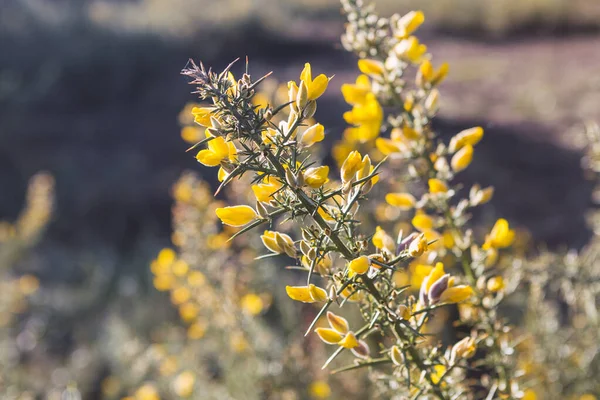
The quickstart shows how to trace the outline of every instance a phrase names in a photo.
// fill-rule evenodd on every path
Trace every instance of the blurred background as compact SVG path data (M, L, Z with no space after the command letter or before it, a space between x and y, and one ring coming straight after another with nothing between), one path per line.
M335 76L317 111L317 119L327 127L330 143L340 137L345 125L340 114L347 109L338 91L342 83L353 81L358 73L353 56L344 52L338 42L344 24L337 0L1 0L0 5L0 220L16 221L25 201L29 179L40 170L52 174L57 198L47 231L28 256L14 263L14 275L35 275L47 291L39 303L44 323L45 358L53 360L72 356L73 343L102 325L108 309L128 306L122 296L153 297L146 267L161 247L169 245L171 232L171 188L184 170L202 171L181 138L177 116L186 103L195 100L186 81L179 73L190 58L221 69L235 58L248 56L254 77L272 70L281 82L297 78L305 62L311 62L314 71ZM377 9L383 14L422 9L428 19L419 34L438 62L449 61L451 74L443 85L439 129L449 135L476 124L486 128L486 136L464 181L493 184L497 189L493 204L498 213L529 232L537 245L580 248L591 235L583 223L593 185L580 169L581 151L579 136L585 122L600 120L600 4L597 0L377 0ZM93 293L93 301L81 308L81 293Z

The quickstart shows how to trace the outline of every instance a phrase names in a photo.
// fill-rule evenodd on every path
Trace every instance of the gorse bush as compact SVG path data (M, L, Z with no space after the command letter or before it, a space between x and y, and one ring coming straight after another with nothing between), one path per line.
M329 171L311 152L311 147L325 138L323 125L306 122L315 114L318 98L326 91L330 77L314 74L307 63L298 82L288 82L288 101L281 105L256 106L252 99L265 77L253 81L248 71L237 81L230 70L234 63L219 73L193 63L185 70L201 99L213 104L192 109L196 123L206 127L206 138L194 147L205 146L195 157L206 166L219 166L220 190L235 179L250 175L256 204L216 208L216 214L226 226L243 227L233 237L267 224L261 239L271 255L286 254L307 274L303 285L286 285L287 296L303 303L320 303L320 311L308 326L306 334L314 333L335 349L323 367L328 367L343 351L351 351L355 361L337 371L368 368L379 395L440 398L509 396L519 398L525 395L512 357L515 338L496 310L505 293L504 279L495 267L500 250L511 245L515 234L504 219L499 220L480 243L467 225L469 209L489 201L493 189L474 186L463 200L453 177L470 165L476 144L482 139L483 131L479 126L459 133L446 145L431 128L431 120L438 108L438 86L448 72L447 64L434 69L425 45L412 35L425 19L420 11L381 19L359 1L343 1L348 23L343 46L360 57L358 64L362 74L354 85L344 85L343 95L353 108L343 116L352 127L345 132L345 143L337 145L337 159L342 160L340 148L374 144L379 153L405 164L400 179L425 186L410 192L392 192L385 195L385 202L412 213L413 232L387 232L382 228L364 231L360 210L380 200L370 193L387 167L385 159L374 165L370 156L351 149L341 163L338 180L329 180ZM450 346L441 346L426 328L441 308L461 302L461 318L444 322L464 328L465 333ZM417 294L410 291L411 285L397 285L396 273L418 260ZM353 327L338 313L355 305L365 322ZM298 239L275 229L279 220L292 220ZM314 327L325 316L330 326ZM287 120L275 120L287 108ZM406 77L416 69L416 78ZM380 135L391 131L389 139Z
M235 62L219 73L193 61L182 73L190 78L201 100L210 103L191 109L196 123L205 128L205 138L194 145L199 163L219 168L217 193L238 179L249 179L254 198L252 203L216 208L216 214L225 226L240 228L231 239L267 227L258 234L270 256L286 256L306 275L302 284L285 286L290 299L318 305L319 311L306 328L306 336L315 334L333 349L323 368L331 367L342 353L352 353L353 362L337 367L334 372L364 369L372 382L374 398L536 398L537 378L526 374L519 351L526 337L501 315L502 302L527 282L528 275L514 274L514 259L502 251L512 245L516 235L505 219L499 219L484 236L476 234L470 224L470 210L491 200L494 188L475 185L465 191L455 180L456 175L470 166L477 143L484 137L483 129L477 126L458 133L446 144L430 126L439 102L438 86L449 72L446 63L435 67L427 48L413 34L425 20L421 11L382 19L360 1L343 0L343 7L348 20L342 46L358 55L361 74L354 84L344 84L341 92L352 108L343 117L350 126L333 150L339 165L339 179L330 178L330 167L322 164L313 147L325 139L325 128L312 119L331 78L314 72L307 62L298 81L289 81L285 102L278 104L256 100L267 77L252 80L248 64L241 80L234 77ZM373 227L368 215L383 202L401 210L383 222L392 229ZM350 313L357 309L364 321L350 323L342 314ZM409 218L412 226L398 231L392 222ZM595 306L595 297L587 300Z

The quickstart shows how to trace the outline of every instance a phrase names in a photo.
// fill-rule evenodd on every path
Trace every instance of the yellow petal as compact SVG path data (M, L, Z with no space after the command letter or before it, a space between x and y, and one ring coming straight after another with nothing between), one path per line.
M385 71L383 63L375 60L367 59L362 59L358 61L358 67L360 71L364 74L369 75L382 75Z
M221 156L208 149L200 150L196 156L196 159L202 164L206 166L212 167L220 165L220 164L223 159Z
M426 291L428 292L430 288L433 284L434 283L445 274L443 263L439 262L438 262L428 276L428 279L426 287Z
M342 165L341 169L341 173L342 181L345 182L350 181L362 166L362 158L361 154L357 151L352 151L347 157Z
M305 63L304 69L303 70L300 75L300 80L305 82L308 87L312 82L312 71L310 63Z
M234 206L219 208L216 209L216 213L219 218L224 224L236 227L243 226L254 220L258 218L256 211L252 208L246 205L242 205L238 206Z
M320 167L312 167L307 169L304 173L304 180L310 187L315 188L319 188L328 181L329 167L327 166L322 166Z
M425 17L423 11L411 11L403 16L398 22L398 27L399 29L398 36L405 37L409 35L415 31L425 21Z
M400 208L404 210L408 210L412 208L416 202L416 199L411 194L407 193L390 193L385 196L386 202L391 205Z
M378 150L386 156L395 153L401 152L404 146L400 143L389 139L381 138L377 138L375 143Z
M299 141L304 147L309 147L318 142L322 141L324 138L324 129L323 125L319 124L315 124L305 130L301 137Z
M451 161L451 165L454 171L458 172L463 170L469 166L472 160L473 154L473 148L471 144L467 144L452 157Z
M263 235L260 236L262 242L267 249L274 253L275 253L279 254L284 252L284 251L277 243L275 236L275 232L273 231L265 230Z
M322 341L328 344L336 344L340 342L343 338L342 334L333 329L325 328L318 328L314 330Z
M329 78L323 74L321 74L316 77L312 83L308 88L308 100L315 100L324 94L327 88L329 82Z
M311 299L315 302L324 302L328 300L327 292L322 288L318 287L313 284L309 284L309 292Z
M347 333L349 330L349 326L348 322L345 318L338 316L331 312L327 312L327 317L329 324L334 330L343 335Z
M370 264L370 259L366 256L361 256L357 258L356 258L349 262L348 267L349 270L356 274L363 274L367 272L369 268Z
M286 292L291 299L294 300L306 303L313 303L314 301L310 294L309 288L306 286L286 286Z
M448 190L446 183L439 179L433 178L428 180L428 184L430 193L434 194L435 193L446 193Z
M458 286L450 287L443 292L440 298L440 302L445 303L457 303L466 300L471 297L473 293L473 289L469 286L465 285L460 285Z
M198 124L205 127L211 127L211 117L213 109L205 107L193 107L191 112L194 117L194 121Z
M348 332L345 336L338 344L342 347L349 349L352 349L359 346L358 339L357 341L356 337L353 332Z
M421 213L417 213L411 221L414 227L420 231L424 231L431 230L433 227L433 219L429 216L427 214Z

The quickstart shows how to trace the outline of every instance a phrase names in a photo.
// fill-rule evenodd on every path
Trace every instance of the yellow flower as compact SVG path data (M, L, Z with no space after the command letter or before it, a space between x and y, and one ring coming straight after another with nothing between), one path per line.
M295 253L295 249L293 240L289 235L282 233L274 231L265 230L263 235L261 235L261 239L266 248L272 252L277 254L286 253Z
M484 245L482 247L485 251L492 248L496 249L505 248L511 245L514 240L515 232L509 228L509 224L507 220L503 219L498 219L491 231L489 235L487 235Z
M414 32L425 21L425 17L422 11L411 11L400 18L397 25L397 29L396 36L400 38L404 38L408 36Z
M418 77L425 83L430 83L434 86L442 82L447 75L449 70L449 66L448 63L444 63L439 67L438 71L435 71L432 64L429 60L424 60L421 64L419 68L419 73Z
M319 207L317 211L320 216L327 222L332 222L336 220L334 216L335 215L331 207L327 205L323 205Z
M434 194L437 193L445 193L448 191L448 187L445 182L439 179L434 178L428 180L428 184L430 193Z
M307 62L300 76L301 81L305 83L308 91L308 100L315 100L321 96L325 91L328 85L329 79L323 74L318 75L313 81L312 74L311 65Z
M390 193L385 196L386 202L391 205L400 208L404 210L408 210L415 206L416 200L412 194L408 193Z
M443 232L442 237L442 242L445 248L449 249L453 248L456 242L455 241L454 234L449 230L447 230Z
M418 212L413 218L411 222L412 222L413 226L421 232L426 231L433 229L433 225L434 223L432 218L428 215L422 212Z
M395 253L396 243L393 238L386 233L381 227L377 226L375 234L373 236L372 241L375 247L382 250L386 250L391 253Z
M370 261L368 257L366 256L361 256L359 257L354 259L349 262L348 267L349 271L350 271L354 274L363 274L367 272L370 266Z
M352 151L347 157L342 165L341 170L341 176L343 182L347 182L351 180L355 175L362 167L362 159L361 154L357 151Z
M327 382L319 380L312 383L309 387L309 392L311 397L315 399L328 399L331 395L331 389Z
M378 150L385 156L403 151L406 147L402 142L394 140L383 138L377 138L375 143Z
M228 158L229 160L234 161L237 157L237 151L232 142L226 142L224 138L220 137L216 137L209 141L206 149L199 151L196 157L198 161L204 165L212 167L217 166L224 160ZM211 137L211 135L206 131L206 137Z
M312 167L305 170L303 174L306 184L313 188L320 188L324 184L329 181L328 177L329 171L329 166L322 166L320 167Z
M384 66L382 62L370 59L362 59L358 61L359 70L364 74L369 75L383 75L385 71Z
M327 292L323 289L314 285L313 283L308 286L286 286L286 292L291 299L294 300L306 303L323 302L327 300Z
M356 80L355 84L343 84L341 88L342 93L344 98L346 102L352 105L365 102L367 94L371 91L371 87L370 82L368 76L364 75L359 75Z
M18 285L19 291L22 295L28 296L36 292L39 288L40 284L39 279L32 275L27 274L20 277L18 281Z
M466 359L470 358L474 356L476 351L476 346L475 341L472 337L468 336L458 342L452 347L451 354L451 362L453 363L461 359Z
M181 136L184 141L191 144L197 143L203 139L203 131L201 128L194 126L186 126L182 128L181 132Z
M161 400L157 390L154 385L150 384L151 383L146 383L136 390L134 395L136 400Z
M173 383L173 389L176 394L180 397L187 398L191 396L194 390L194 387L196 380L195 374L191 370L186 370L179 374L175 379Z
M419 290L425 278L430 274L434 267L430 265L418 264L414 264L410 266L411 274L411 288L416 291Z
M443 263L439 262L438 262L427 277L427 281L425 285L425 291L428 292L432 285L445 274Z
M525 392L523 398L522 396L522 400L537 400L538 398L538 397L535 391L531 389L527 389Z
M410 244L408 248L408 252L410 256L414 258L419 256L423 254L424 252L428 250L428 242L424 234L421 234L420 236L413 240Z
M201 338L204 336L206 332L206 328L205 324L199 322L195 322L188 328L187 335L189 339L196 340Z
M440 302L445 303L457 303L466 300L472 296L474 290L470 286L466 285L458 285L460 286L450 287L443 292L440 298Z
M200 311L198 306L194 303L189 302L184 304L179 307L179 313L182 320L186 322L191 322L198 316L199 312Z
M452 169L456 172L460 172L469 166L472 160L473 154L473 148L471 144L467 144L452 157L451 162Z
M340 333L335 330L336 329L324 328L316 328L315 331L319 337L324 343L329 344L337 344L342 340L344 336Z
M414 64L417 64L421 62L427 50L427 46L423 44L420 44L418 39L414 35L402 40L394 47L394 51L397 56L410 62Z
M193 107L191 112L194 117L194 122L202 126L207 127L211 127L211 116L214 109L206 107Z
M243 226L256 219L259 217L254 209L246 205L241 205L239 206L232 206L220 208L216 208L216 214L223 224L232 226L237 227Z
M503 278L500 276L497 276L490 278L487 283L487 287L488 291L493 292L497 292L503 289L504 289L505 286Z
M390 354L392 361L394 365L399 366L404 365L404 357L398 346L394 345L391 349Z
M356 337L353 332L348 332L342 340L338 342L339 345L347 349L351 349L355 348L359 346L358 339L357 341Z
M264 308L264 303L261 297L256 294L252 293L248 293L241 298L240 302L242 309L250 314L255 316L261 313Z
M375 138L379 135L380 130L383 119L383 110L374 94L369 92L365 97L364 102L354 104L352 110L345 112L343 116L345 121L349 124L357 126L350 130L350 134L356 141L365 142L369 141Z
M184 286L182 286L175 289L171 292L171 302L175 305L179 305L184 303L190 299L191 295L190 290Z
M432 368L435 370L431 373L431 379L434 384L439 384L446 371L446 367L442 365L436 365Z
M479 126L471 128L462 131L455 135L450 141L449 147L449 151L453 153L468 145L474 146L483 138L484 132L483 128Z
M273 199L273 195L282 188L282 184L276 177L270 176L264 179L263 183L256 184L251 186L253 192L257 200L261 202L268 203Z
M324 126L320 124L316 124L308 128L307 128L301 136L298 142L304 147L309 147L318 142L322 141L324 138Z

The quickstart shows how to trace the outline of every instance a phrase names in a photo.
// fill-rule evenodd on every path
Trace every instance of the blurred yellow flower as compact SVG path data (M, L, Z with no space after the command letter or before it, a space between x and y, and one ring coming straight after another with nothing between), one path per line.
M420 41L414 36L411 36L407 38L402 40L395 46L394 51L398 57L406 60L414 64L417 64L421 62L427 50L427 46L418 42Z
M515 232L509 228L509 222L505 219L498 219L491 231L489 235L487 235L484 245L482 247L485 251L492 248L496 249L505 248L509 246L514 242Z
M462 131L457 134L450 140L449 149L450 152L453 153L459 150L467 145L475 146L483 137L484 131L482 127L477 126L477 127L470 128Z
M399 208L404 210L408 210L414 207L416 200L412 194L408 193L390 193L385 196L386 202L391 205Z
M385 71L383 63L379 61L370 59L362 59L358 61L358 67L360 71L364 74L369 75L382 75Z
M315 399L328 399L331 395L331 389L327 382L320 380L311 383L309 387L309 392L311 397Z
M365 102L367 94L371 92L371 85L368 76L364 75L359 75L356 80L355 84L343 84L341 88L342 94L346 102L352 105Z
M467 144L458 151L454 155L451 160L451 164L452 168L455 172L459 172L467 168L470 164L472 160L473 154L473 148L471 144Z
M398 38L404 38L410 35L422 25L425 20L424 12L420 11L410 11L398 20L397 26L397 30L395 33Z
M445 193L448 191L448 187L445 182L439 179L433 178L428 180L428 184L430 193L434 194L437 193Z
M259 315L263 311L264 307L264 303L262 299L259 295L252 293L248 293L242 297L240 301L242 309L254 316Z
M173 390L177 396L181 397L186 398L190 397L194 391L194 387L196 379L195 375L191 370L186 370L179 374L175 379L172 384Z

